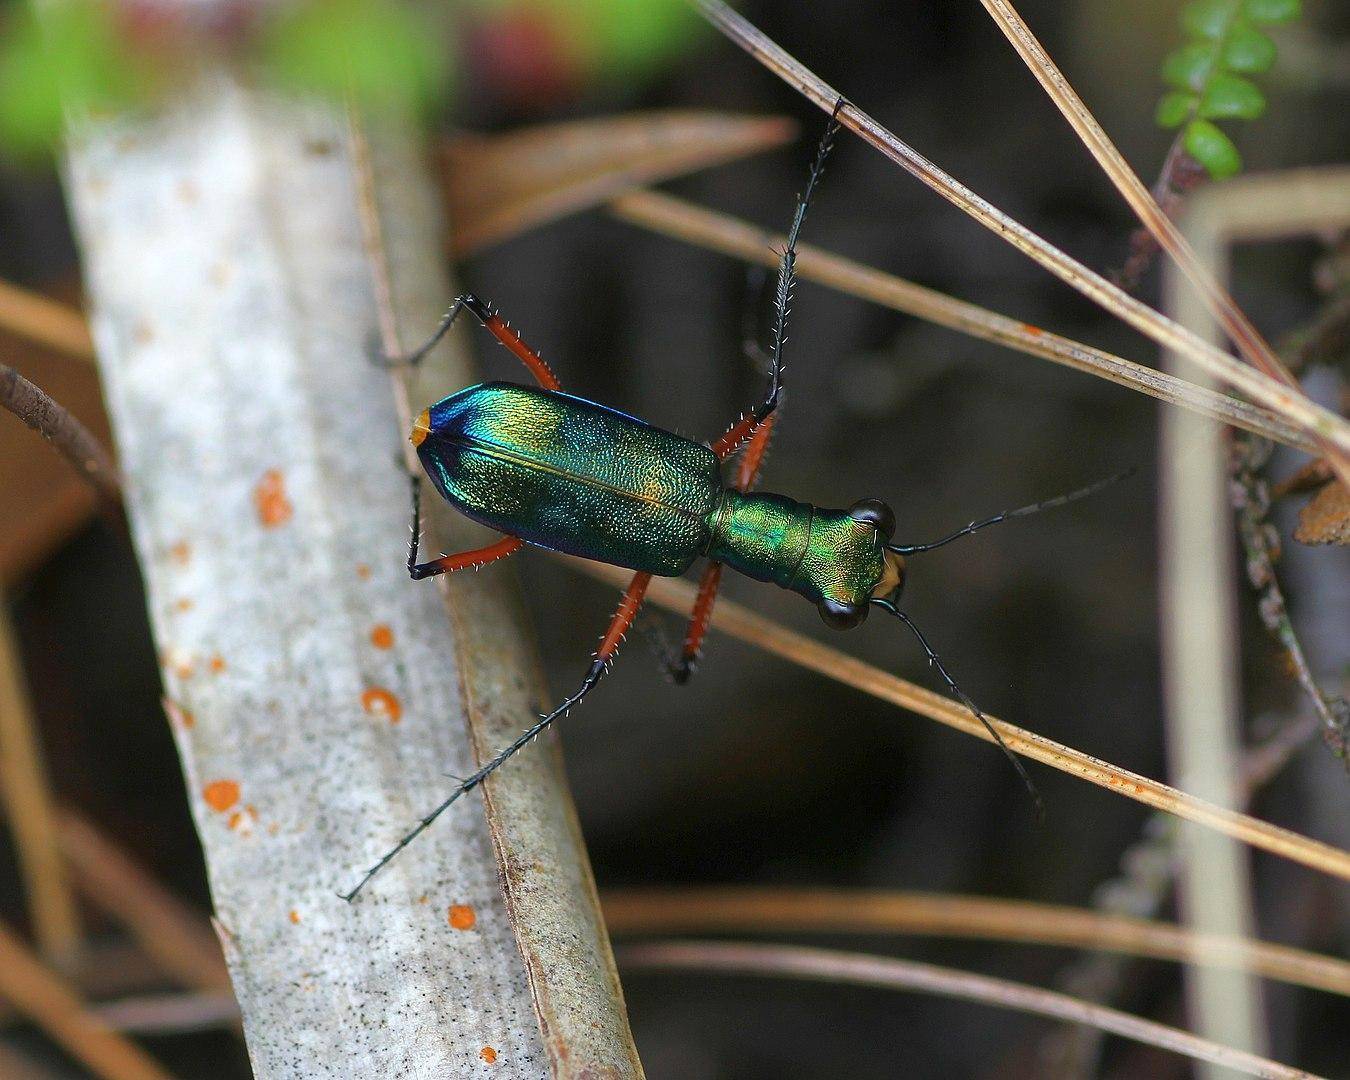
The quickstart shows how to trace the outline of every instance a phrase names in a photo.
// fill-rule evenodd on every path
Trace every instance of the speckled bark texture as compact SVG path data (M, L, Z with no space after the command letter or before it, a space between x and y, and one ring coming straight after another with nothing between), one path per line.
M534 747L488 785L487 805L476 795L453 808L349 905L337 896L480 758L526 726L541 701L536 669L508 565L438 586L409 580L402 564L407 537L406 434L390 375L368 362L377 336L371 265L362 243L356 175L345 118L324 108L279 107L219 76L155 119L77 131L69 148L68 185L84 261L100 359L191 806L207 857L217 917L258 1077L640 1076L584 850L553 745ZM431 329L451 294L438 260L442 229L420 159L387 135L374 140L373 165L401 335L410 342ZM410 398L427 402L472 379L459 337L417 376ZM480 538L433 520L428 546Z

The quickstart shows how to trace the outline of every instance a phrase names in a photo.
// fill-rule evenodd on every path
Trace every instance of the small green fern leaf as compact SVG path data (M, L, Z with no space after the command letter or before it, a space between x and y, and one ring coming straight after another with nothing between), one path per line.
M1255 120L1265 113L1267 101L1259 87L1247 77L1270 69L1276 57L1276 45L1260 27L1284 24L1301 15L1301 0L1193 0L1183 8L1179 19L1187 40L1164 59L1160 74L1171 90L1161 98L1154 117L1160 127L1181 129L1184 149L1215 179L1222 179L1241 170L1241 159L1230 137L1212 122L1216 120Z

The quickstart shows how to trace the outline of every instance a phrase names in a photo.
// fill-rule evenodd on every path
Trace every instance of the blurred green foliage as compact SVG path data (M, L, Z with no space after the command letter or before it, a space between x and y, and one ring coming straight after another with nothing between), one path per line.
M0 57L0 141L23 157L41 154L52 144L61 127L63 98L74 108L91 111L111 111L127 107L153 93L154 80L146 67L135 63L107 7L89 1L54 5L40 28L28 4L14 4Z
M362 105L416 112L439 100L446 90L448 77L447 42L417 6L387 0L312 0L285 9L264 28L260 51L264 70L279 84L291 90L341 97L348 92Z
M47 154L60 137L64 113L104 113L151 107L177 74L198 67L203 51L226 54L256 70L258 77L286 91L353 97L364 106L421 113L450 95L458 31L474 23L507 16L526 16L547 25L578 79L590 81L634 80L652 71L684 47L697 23L683 0L456 0L421 4L412 0L295 0L290 4L217 5L233 18L211 19L211 4L178 8L97 0L51 0L42 4L40 26L25 0L15 0L0 43L0 146L24 158Z
M1264 113L1267 101L1258 86L1246 76L1262 73L1271 67L1277 54L1274 43L1262 28L1291 21L1301 14L1301 0L1194 0L1183 8L1180 21L1189 41L1166 57L1162 67L1162 77L1173 89L1160 100L1156 114L1157 123L1166 128L1181 128L1184 149L1216 180L1236 174L1243 167L1240 156L1231 139L1213 122L1217 120L1254 120Z

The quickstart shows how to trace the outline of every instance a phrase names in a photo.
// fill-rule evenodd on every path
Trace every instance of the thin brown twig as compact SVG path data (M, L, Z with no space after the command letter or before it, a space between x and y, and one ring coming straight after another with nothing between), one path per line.
M1338 878L1350 880L1350 853L1237 811L1224 809L1162 783L1124 769L1047 738L990 716L989 720L1012 751L1152 807L1205 826L1259 848ZM993 741L978 719L959 703L907 681L793 631L730 600L719 601L710 625L735 637L855 689L987 741ZM646 599L682 614L692 607L695 590L689 582L668 578L653 578ZM630 573L624 569L557 554L557 558L583 574L622 587Z
M110 505L115 505L120 497L121 480L116 468L107 452L93 435L72 414L14 368L0 364L0 405L13 413L29 427L51 442Z
M104 1080L169 1080L169 1074L136 1045L115 1032L90 1012L74 991L37 960L12 930L0 924L0 996L8 999L22 1012L27 1015L75 1058Z
M1311 453L1316 451L1316 442L1273 412L1221 393L947 295L807 244L798 244L797 276L962 333L1106 379L1116 384ZM638 189L611 200L609 210L623 220L699 246L775 268L785 238L731 216L712 211L659 192Z
M1095 910L1009 899L872 889L743 887L610 888L602 893L603 912L611 933L633 935L741 932L889 933L977 938L1110 951L1157 959L1248 970L1268 978L1350 997L1350 962L1257 940L1200 935L1172 923L1104 914Z
M1205 368L1232 387L1278 413L1313 437L1330 439L1344 454L1350 454L1350 423L1307 398L1298 387L1291 387L1246 365L1119 289L974 193L917 152L780 47L721 0L689 0L707 19L750 55L827 113L837 110L838 121L943 197L1084 295L1141 332Z
M1169 149L1158 177L1152 188L1153 197L1169 218L1175 215L1185 195L1203 182L1206 175L1203 168L1184 149L1184 133L1178 133ZM1127 292L1134 292L1161 248L1156 238L1147 228L1141 225L1132 232L1129 238L1129 254L1120 271L1111 278Z
M1244 548L1246 571L1250 584L1258 593L1258 611L1267 630L1280 642L1289 658L1295 678L1321 721L1323 739L1345 768L1350 771L1350 756L1347 752L1347 733L1350 728L1350 706L1343 698L1325 693L1317 683L1292 622L1274 566L1280 550L1279 535L1267 519L1271 498L1268 483L1259 473L1269 456L1270 444L1248 435L1234 440L1230 449L1231 465L1230 501L1237 516L1239 534Z
M1256 1076L1282 1080L1311 1080L1313 1074L1206 1040L1179 1029L1037 987L950 968L894 958L797 946L707 941L649 943L622 948L618 954L624 966L652 970L687 970L847 983L936 994L1102 1028L1117 1035Z

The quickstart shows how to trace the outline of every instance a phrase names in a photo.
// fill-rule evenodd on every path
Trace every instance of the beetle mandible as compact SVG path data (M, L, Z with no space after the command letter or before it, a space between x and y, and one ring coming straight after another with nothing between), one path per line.
M928 551L994 524L1080 499L1128 474L1121 474L1077 491L970 523L942 539L924 544L894 545L895 514L885 502L865 498L842 510L818 507L755 488L782 395L783 349L793 289L797 239L837 130L840 99L820 141L780 259L768 383L763 399L710 445L695 442L564 391L554 373L489 304L468 293L458 297L427 343L394 363L416 364L433 348L465 309L526 365L538 387L499 382L470 385L419 413L410 436L424 470L440 494L462 514L506 535L491 545L418 563L420 484L413 476L412 536L407 565L413 579L485 566L529 544L635 570L578 689L467 778L375 864L344 898L351 901L367 882L447 809L583 699L601 681L636 616L653 575L680 576L702 557L707 559L681 653L669 662L670 673L682 684L693 674L725 566L800 594L815 604L826 623L839 630L855 627L877 606L907 625L946 684L985 726L1040 805L1029 775L973 701L961 690L911 618L899 608L908 555ZM740 453L731 482L723 480L722 465Z

